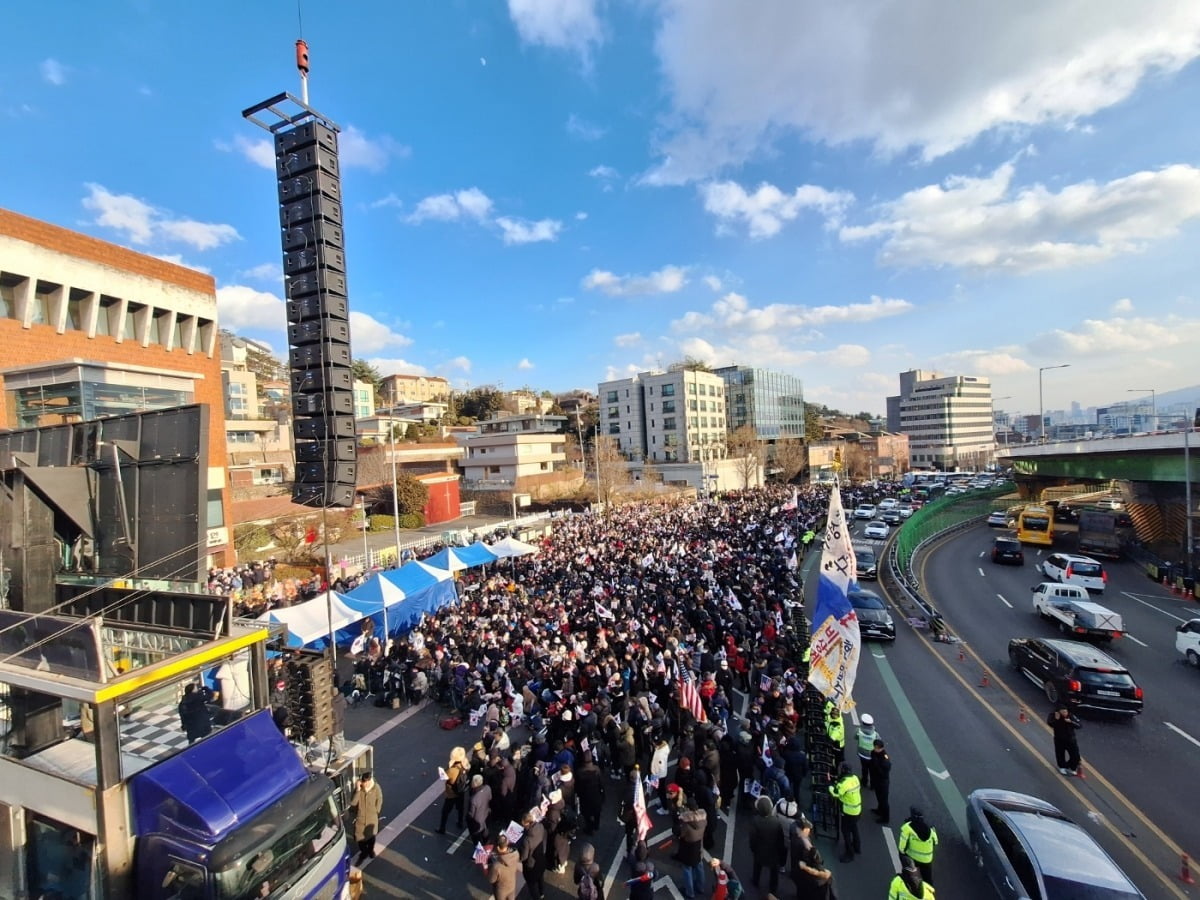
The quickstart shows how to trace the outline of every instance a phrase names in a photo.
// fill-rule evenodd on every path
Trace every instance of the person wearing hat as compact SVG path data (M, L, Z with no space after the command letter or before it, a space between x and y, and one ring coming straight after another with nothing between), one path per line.
M829 788L829 793L841 804L840 829L844 844L843 854L840 858L840 862L851 862L856 853L861 853L861 840L858 825L862 810L862 793L860 781L848 764L843 762L840 766L837 780Z
M457 826L460 830L464 827L465 803L469 782L469 767L466 748L454 747L451 751L449 762L445 771L444 786L444 796L439 825L436 834L446 834L446 825L452 810L457 810Z
M790 867L790 875L796 888L799 900L830 900L833 896L833 874L825 865L822 857L812 838L813 824L806 816L800 815L792 824L789 835Z
M856 747L860 764L862 788L870 789L872 780L871 761L871 756L875 740L880 736L874 726L874 719L870 714L864 713L860 719L860 725L856 731Z
M361 867L366 859L375 859L375 845L382 806L382 791L373 778L371 772L367 771L360 775L356 789L349 805L349 812L353 822L355 839L359 853L354 865Z
M893 879L889 887L888 900L934 900L935 896L934 888L931 884L925 883L917 865L909 856L902 854L900 858L901 870Z
M898 849L900 853L907 854L917 866L923 880L927 886L932 885L932 866L938 839L936 829L925 821L922 811L916 807L910 807L910 814L901 827L898 840Z

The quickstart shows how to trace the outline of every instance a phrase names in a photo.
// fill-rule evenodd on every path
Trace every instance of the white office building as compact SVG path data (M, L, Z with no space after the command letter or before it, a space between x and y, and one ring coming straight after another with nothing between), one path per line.
M915 469L935 468L947 471L983 468L994 460L995 446L992 395L989 378L973 376L943 376L935 372L912 370L900 374L900 395L888 397L888 429L909 435L909 465Z
M690 463L724 459L726 451L726 403L724 378L711 372L678 367L665 372L645 372L629 378L599 384L599 411L600 433L615 440L619 448L630 460L657 463Z

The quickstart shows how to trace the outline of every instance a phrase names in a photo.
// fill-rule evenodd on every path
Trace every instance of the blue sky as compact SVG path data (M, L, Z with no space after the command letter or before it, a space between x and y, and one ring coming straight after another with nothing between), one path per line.
M835 4L771 0L442 0L304 2L302 27L312 56L311 104L340 124L354 353L385 371L441 373L462 386L486 383L563 390L691 357L781 369L802 376L810 401L881 412L901 370L916 367L992 377L999 408L1036 412L1039 365L1070 364L1045 376L1047 409L1125 399L1130 388L1165 391L1196 383L1200 263L1200 128L1195 113L1200 77L1200 3L1069 0L991 4L950 0L848 0ZM212 272L218 283L221 324L285 351L275 183L265 134L241 119L240 110L283 89L299 94L292 47L300 31L294 2L73 2L17 4L6 12L6 52L0 59L0 205Z

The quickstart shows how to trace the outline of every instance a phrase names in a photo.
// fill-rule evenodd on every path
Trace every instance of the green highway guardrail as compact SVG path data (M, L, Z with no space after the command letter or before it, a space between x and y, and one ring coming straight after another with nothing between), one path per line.
M895 561L898 572L909 576L912 557L919 546L939 534L966 522L986 515L996 509L1003 509L1009 504L996 504L997 500L1013 492L1014 486L1010 483L984 490L972 491L968 493L945 496L916 510L900 529L897 537Z

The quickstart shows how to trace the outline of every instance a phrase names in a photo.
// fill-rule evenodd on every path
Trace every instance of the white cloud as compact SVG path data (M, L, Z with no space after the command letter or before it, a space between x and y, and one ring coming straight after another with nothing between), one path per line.
M353 310L350 314L350 326L353 348L356 355L367 356L379 353L388 348L402 348L412 344L412 339L396 332L390 327L366 313Z
M1040 184L1013 189L1015 167L1010 161L984 177L953 176L943 183L913 190L878 208L878 218L868 225L843 227L838 234L845 241L881 240L880 263L895 266L952 266L1020 272L1059 268L1101 261L1120 254L1138 252L1151 241L1175 235L1182 224L1200 216L1200 168L1179 164L1153 171L1142 171L1104 183L1080 182L1053 192Z
M393 208L399 209L403 207L403 201L393 192L389 192L388 194L368 203L368 209Z
M263 263L239 272L237 277L258 281L268 281L278 283L282 281L283 276L280 264L276 263Z
M1110 308L1112 313L1120 314L1131 313L1134 309L1134 304L1130 298L1121 298L1114 302Z
M61 86L65 84L67 79L67 68L60 62L52 58L46 58L40 65L40 69L42 77L46 82L54 86Z
M410 149L386 134L372 139L355 126L349 125L338 135L339 161L343 166L364 168L374 173L384 171L391 159L409 156Z
M1117 317L1105 320L1089 319L1070 329L1059 329L1040 335L1030 342L1030 347L1039 352L1067 353L1084 360L1098 356L1129 352L1154 354L1171 347L1185 345L1193 346L1200 328L1200 322L1171 315L1156 319Z
M830 191L816 185L802 185L788 195L772 184L764 182L751 194L734 181L704 183L699 189L706 210L724 223L739 221L746 225L750 238L772 237L780 231L784 223L793 220L805 209L814 209L825 218L827 228L840 224L844 211L853 201L853 195L843 191Z
M721 279L713 275L706 275L703 279L705 285L715 292L721 291L723 287L723 283Z
M522 370L530 370L536 367L528 358L522 358L517 365L517 369Z
M734 336L723 344L714 344L702 338L692 337L680 341L678 346L681 353L716 366L731 365L753 360L755 365L786 370L796 370L805 367L836 368L859 368L869 363L872 355L866 347L856 344L842 344L826 350L799 349L794 343L775 334L755 334L747 336Z
M181 254L151 254L156 258L171 263L198 271L207 274L211 274L211 270L207 267L190 262L184 258Z
M578 221L585 221L588 217L588 213L585 211L579 211L575 213L575 219Z
M509 217L498 217L495 222L501 229L503 242L508 245L515 245L556 240L562 228L562 222L551 219L545 219L533 221Z
M455 369L469 373L472 368L472 361L467 357L461 355L448 360L443 364L446 369Z
M1032 371L1034 367L1014 354L1003 350L968 349L939 355L935 359L935 369L992 377L1012 375Z
M186 244L198 250L207 250L241 238L231 225L198 222L194 220L177 218L129 194L113 194L100 184L87 183L88 195L82 199L82 206L96 214L94 223L122 232L129 241L136 244L146 244L162 241Z
M367 362L384 376L399 374L416 375L426 375L431 373L424 367L401 358L375 357L367 357Z
M526 43L574 52L587 60L594 45L598 45L603 39L602 29L596 10L596 0L508 0L509 13L522 40Z
M572 112L568 118L565 128L569 135L579 140L588 141L598 140L606 134L606 129L579 116Z
M611 180L619 177L619 173L615 168L605 165L599 165L594 167L587 173L590 177L605 180Z
M286 327L286 309L283 299L274 293L266 292L242 285L229 285L217 288L218 321L220 326L238 333L245 331L268 332L279 336Z
M613 340L614 344L619 347L632 347L642 342L642 336L640 332L633 332L615 336Z
M758 0L750 6L718 0L658 0L661 17L656 46L671 105L660 165L647 177L652 183L683 183L761 155L776 137L792 134L835 145L865 140L883 155L914 148L928 160L970 143L982 134L1003 130L1023 141L1022 130L1041 125L1067 127L1128 98L1148 76L1176 73L1200 54L1200 4L1158 0L1131 3L1066 0L1047 5L948 3L943 0L847 0L841 3L798 3L793 0Z
M903 299L872 297L869 302L811 307L802 305L772 304L761 307L753 307L745 296L731 292L714 302L708 314L692 311L672 323L672 329L677 332L715 328L723 330L731 329L751 333L765 333L783 330L810 329L836 324L863 323L906 313L914 309L913 304Z
M408 221L415 224L426 220L445 221L454 221L464 217L470 218L480 221L486 220L492 208L492 202L488 196L476 187L472 187L454 192L426 197L419 202L414 212L408 217Z
M672 265L668 265L647 275L629 275L619 276L607 270L593 269L582 281L583 287L590 290L599 290L610 296L629 296L671 293L678 292L687 284L686 269Z
M274 146L271 140L266 138L252 140L239 134L230 141L218 140L214 141L214 145L219 151L229 153L236 152L255 165L274 172L276 168L276 159Z

